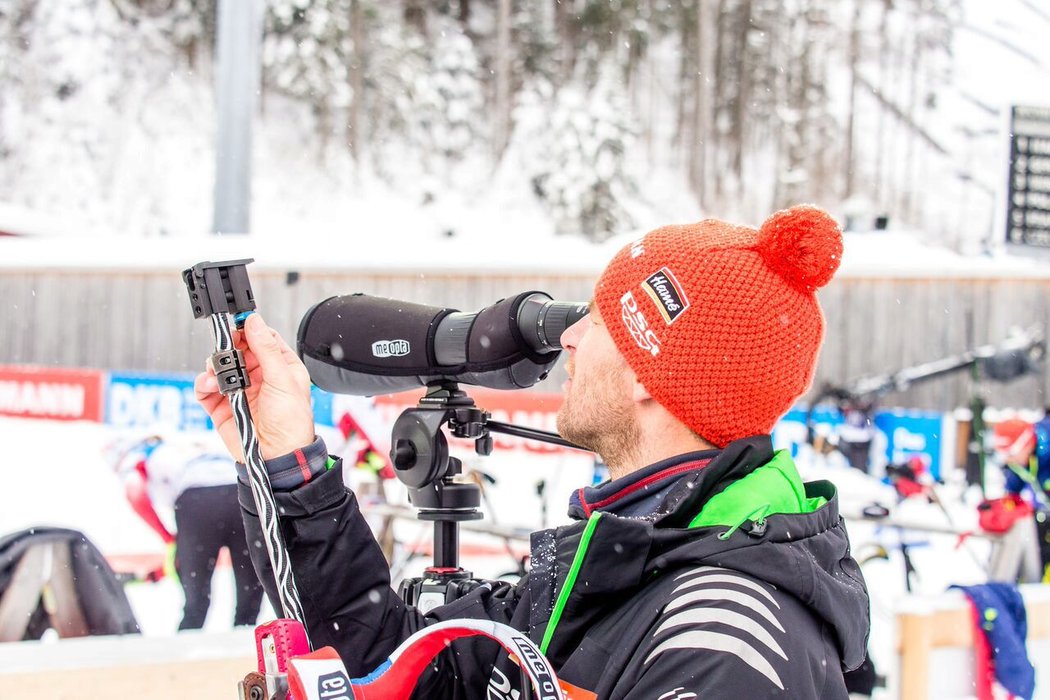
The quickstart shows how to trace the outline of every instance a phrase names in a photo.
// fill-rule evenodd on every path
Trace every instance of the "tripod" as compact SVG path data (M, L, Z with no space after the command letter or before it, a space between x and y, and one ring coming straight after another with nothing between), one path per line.
M454 437L474 440L476 453L485 456L491 454L493 447L492 432L513 435L579 449L584 449L550 432L492 421L489 413L477 407L474 401L452 381L444 380L430 386L415 408L405 409L396 421L392 433L391 457L397 478L408 487L410 503L418 509L417 519L434 523L433 565L427 568L422 577L405 579L398 592L404 601L425 613L437 606L453 601L477 587L482 582L459 565L459 524L465 521L481 519L482 515L478 510L481 500L480 488L476 482L466 482L456 479L462 472L462 460L449 455L447 439L441 428L446 425Z

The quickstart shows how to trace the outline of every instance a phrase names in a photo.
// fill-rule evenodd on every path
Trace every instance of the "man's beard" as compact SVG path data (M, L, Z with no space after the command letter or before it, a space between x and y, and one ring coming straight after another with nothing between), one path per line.
M617 404L594 397L577 395L574 400L567 397L557 415L557 428L562 437L598 454L608 466L628 467L629 455L639 446L640 428L629 404Z

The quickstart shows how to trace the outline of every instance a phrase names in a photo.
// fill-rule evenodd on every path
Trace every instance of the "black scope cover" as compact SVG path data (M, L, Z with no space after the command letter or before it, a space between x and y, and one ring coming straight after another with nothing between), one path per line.
M403 391L445 380L502 389L517 389L531 386L545 377L558 357L559 352L537 353L524 341L517 324L518 307L532 293L524 293L485 308L475 314L465 314L449 309L360 294L333 297L320 302L306 312L300 324L296 349L315 385L329 392L369 396ZM452 364L441 364L439 357L463 358ZM454 353L452 345L460 346Z

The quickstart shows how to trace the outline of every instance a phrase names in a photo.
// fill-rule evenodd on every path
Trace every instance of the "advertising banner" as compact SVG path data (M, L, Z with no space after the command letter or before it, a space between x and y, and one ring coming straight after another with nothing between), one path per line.
M202 430L211 427L210 419L195 399L193 388L193 374L124 373L115 372L109 374L106 396L106 407L105 422L119 428L149 428L161 425L180 430Z
M812 420L817 433L834 444L841 445L848 441L870 440L869 463L868 473L878 476L883 474L887 464L903 464L916 455L920 455L933 478L938 479L952 442L945 433L955 431L942 413L932 412L891 410L876 411L871 426L850 425L838 410L832 407L818 406ZM806 409L795 408L783 417L773 430L774 447L790 449L795 456L800 446L806 443Z
M193 373L105 372L93 370L0 365L0 415L47 419L103 421L119 428L152 429L161 425L178 430L210 430L211 422L193 395ZM877 411L871 425L852 425L833 407L819 406L812 419L817 433L833 444L866 438L871 440L869 473L881 476L887 464L902 464L915 455L921 455L932 476L938 478L946 461L950 462L954 428L941 413L892 410ZM311 387L315 421L319 426L337 427L344 413L350 413L382 453L389 452L392 426L404 410L417 407L423 389L371 398L336 395ZM480 409L490 412L492 421L556 433L556 416L562 402L561 394L524 391L513 392L470 387L467 392ZM798 406L783 417L773 430L774 447L791 449L793 456L806 441L806 409ZM495 450L537 455L558 455L579 452L544 442L492 432ZM451 438L450 442L459 449L473 449L472 441Z
M943 414L932 412L908 411L883 411L876 414L874 424L887 437L886 458L890 464L905 464L912 456L921 456L930 474L935 479L939 479L941 475L945 446L951 443L945 440L946 422Z
M119 428L149 428L161 425L180 430L195 430L210 429L212 425L209 418L196 400L193 389L194 373L173 373L169 374L144 372L130 373L113 372L109 374L106 389L106 401L105 422ZM316 422L325 425L331 425L332 407L332 395L312 386L312 394Z
M53 420L81 420L100 421L102 414L102 395L103 373L98 370L38 367L30 366L0 366L0 415Z

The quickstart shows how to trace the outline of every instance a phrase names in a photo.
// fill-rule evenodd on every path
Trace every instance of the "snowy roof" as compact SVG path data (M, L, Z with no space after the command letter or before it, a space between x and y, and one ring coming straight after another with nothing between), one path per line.
M66 236L38 235L0 238L0 269L57 269L86 270L182 269L201 261L255 258L254 269L289 269L337 272L374 272L494 275L515 273L596 275L615 251L638 234L622 236L602 244L593 244L579 237L538 235L527 230L502 231L497 235L482 226L464 227L450 238L443 232L424 234L386 230L381 233L337 238L327 235L297 232L293 235L231 235L196 237L138 238L123 236ZM844 260L838 277L971 278L1050 278L1050 264L1004 250L973 257L922 243L916 235L902 230L845 234Z

